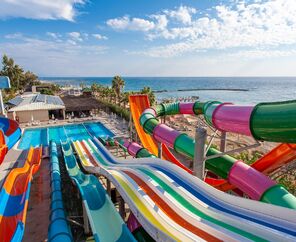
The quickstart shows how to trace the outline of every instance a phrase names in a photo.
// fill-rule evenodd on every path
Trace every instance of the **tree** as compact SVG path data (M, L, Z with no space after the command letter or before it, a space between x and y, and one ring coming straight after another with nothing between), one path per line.
M125 81L119 76L118 75L114 77L112 81L112 88L114 91L116 95L116 101L117 99L119 104L121 93L125 85Z
M140 92L141 94L145 94L148 95L149 100L151 105L154 105L156 100L155 95L151 88L149 87L144 87Z
M20 79L21 79L23 74L23 70L19 65L15 64L14 60L6 55L3 55L2 63L2 67L3 66L0 74L9 77L11 82L11 89L13 89L13 91L18 90L19 90Z
M8 93L15 94L17 90L18 91L22 91L29 85L31 86L37 83L38 76L33 73L34 72L28 71L24 72L23 68L16 64L15 63L13 59L8 57L7 55L3 55L2 62L2 70L0 71L0 75L8 76L10 78L11 86L11 90L7 90L6 92Z

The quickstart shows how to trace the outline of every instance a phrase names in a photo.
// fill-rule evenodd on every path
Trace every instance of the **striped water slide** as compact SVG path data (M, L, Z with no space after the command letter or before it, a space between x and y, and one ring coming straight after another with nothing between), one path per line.
M23 167L19 168L13 168L6 178L6 179L0 192L0 241L6 242L13 241L21 241L23 237L25 227L26 217L30 192L31 181L33 176L38 170L40 166L41 159L42 147L38 148L30 148L26 161Z
M61 143L66 166L68 173L71 178L75 183L78 188L83 201L83 205L86 211L94 238L96 242L103 241L109 242L110 241L135 241L132 235L129 231L126 225L119 215L109 197L104 189L98 180L94 175L85 175L80 169L78 165L70 144L67 140ZM90 165L86 159L82 165Z
M294 210L283 208L235 197L218 191L174 165L156 158L152 159L116 160L98 140L74 141L74 146L81 160L88 160L88 164L93 165L84 167L88 172L101 174L105 176L113 183L146 231L156 240L194 240L225 240L232 241L255 240L295 240L296 232Z

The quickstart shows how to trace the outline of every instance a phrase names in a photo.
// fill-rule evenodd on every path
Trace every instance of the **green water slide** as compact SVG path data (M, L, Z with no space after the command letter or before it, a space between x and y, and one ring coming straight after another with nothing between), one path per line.
M165 144L177 152L193 159L195 154L195 140L187 135L171 128L166 125L159 122L158 117L185 113L194 115L203 114L206 121L210 126L219 127L223 130L238 130L246 134L252 134L257 139L263 140L278 141L295 142L296 138L291 137L295 131L296 109L296 101L273 103L267 103L259 104L254 107L232 106L228 107L229 104L222 104L216 101L211 101L204 103L197 102L193 103L177 103L161 104L145 110L140 117L140 123L146 133L150 135L157 141ZM222 156L205 160L205 167L222 178L227 180L254 199L281 206L296 209L296 198L284 188L243 162L228 155L222 155ZM211 147L208 151L206 155L208 157L221 154L219 151Z
M75 183L78 188L83 201L83 205L86 211L93 234L95 241L104 241L108 242L115 241L136 241L132 235L124 222L115 208L112 202L108 196L106 192L98 180L94 175L85 175L80 169L77 163L77 161L72 151L71 146L68 141L65 142L61 142L65 162L68 174Z

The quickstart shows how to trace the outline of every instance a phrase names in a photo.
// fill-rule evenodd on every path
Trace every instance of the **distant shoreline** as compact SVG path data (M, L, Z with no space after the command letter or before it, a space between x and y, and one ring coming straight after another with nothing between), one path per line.
M191 88L193 89L188 88L190 89L186 89L170 90L154 90L155 93L173 92L181 92L198 91L235 91L240 92L238 91L242 91L246 92L251 90L247 89L233 88Z

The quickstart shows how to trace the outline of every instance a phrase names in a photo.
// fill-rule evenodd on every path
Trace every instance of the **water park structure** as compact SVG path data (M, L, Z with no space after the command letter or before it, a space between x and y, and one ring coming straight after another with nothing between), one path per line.
M17 122L4 117L0 119L1 130L0 137L1 160L6 162L8 158L7 152L22 148L26 152L26 159L22 167L12 168L6 177L0 191L0 241L27 241L34 238L25 236L26 217L30 217L30 190L42 162L49 162L49 171L41 175L50 179L50 204L48 220L48 241L74 241L80 236L89 241L296 241L296 198L283 186L278 184L267 175L271 172L285 164L296 160L296 101L264 103L253 106L245 106L215 101L187 103L174 103L160 104L150 108L148 95L131 95L129 99L131 116L138 138L126 137L118 137L107 126L111 122L110 118L106 120L106 126L102 123L85 121L74 124L55 125L26 129L22 132ZM229 132L253 137L257 142L268 141L280 143L276 147L249 166L244 161L233 158L230 150L219 150L206 140L205 123L216 132L224 135ZM168 126L165 121L166 116L184 114L199 116L204 123L199 123L195 138ZM125 159L117 157L108 146L115 145L129 155ZM190 168L184 165L179 157L188 157L194 165ZM71 216L71 208L82 207L79 216ZM74 190L66 191L65 185L69 186Z

